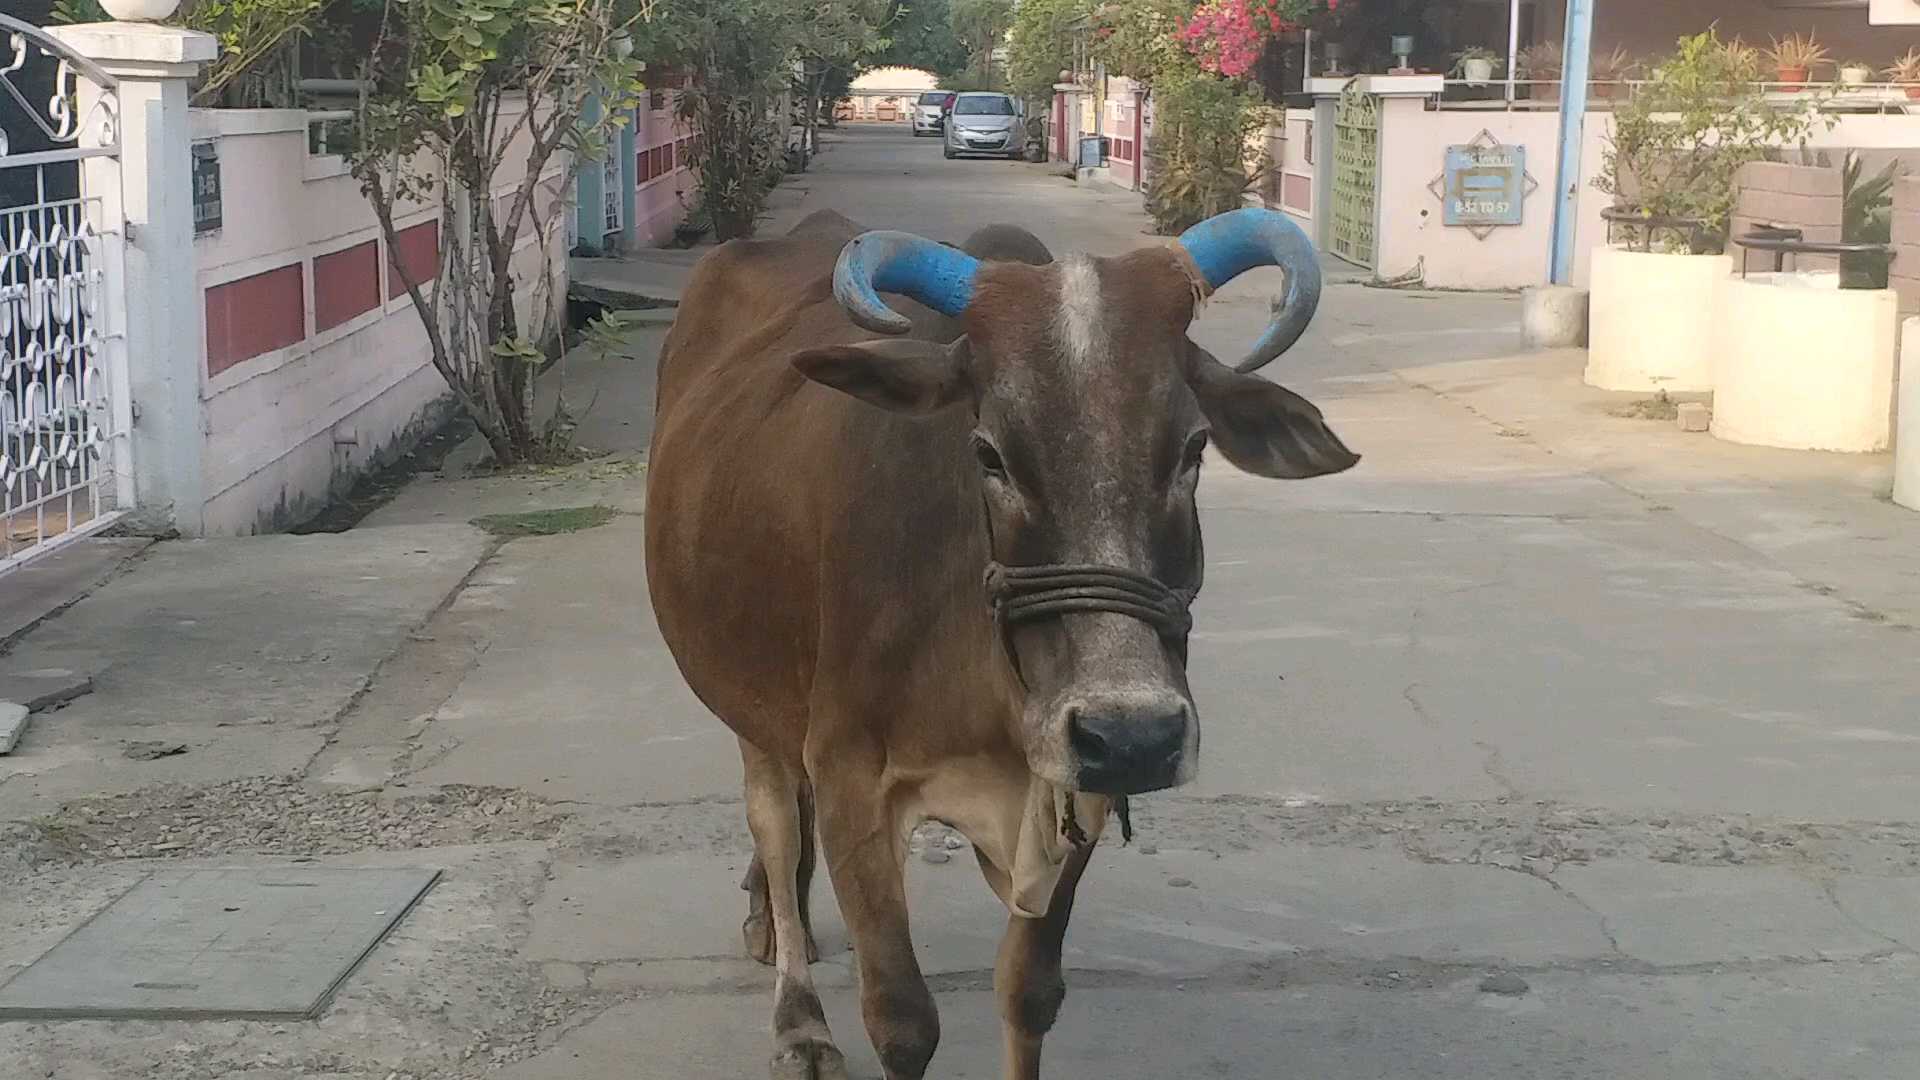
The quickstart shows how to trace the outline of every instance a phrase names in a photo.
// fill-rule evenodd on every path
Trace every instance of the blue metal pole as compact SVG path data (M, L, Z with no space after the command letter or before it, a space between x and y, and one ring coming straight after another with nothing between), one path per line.
M1581 154L1587 101L1594 0L1567 0L1560 109L1557 185L1552 234L1550 280L1557 285L1571 282L1575 250L1577 208L1581 183Z

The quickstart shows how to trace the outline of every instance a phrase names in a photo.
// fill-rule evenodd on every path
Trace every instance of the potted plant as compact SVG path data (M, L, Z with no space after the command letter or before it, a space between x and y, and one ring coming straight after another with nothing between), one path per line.
M1610 54L1594 54L1590 60L1589 87L1591 96L1598 99L1613 99L1626 81L1632 78L1640 67L1625 50L1617 48Z
M1783 39L1775 38L1767 54L1775 66L1776 81L1783 84L1805 84L1810 80L1812 69L1826 60L1829 52L1810 34L1805 37L1793 34ZM1789 85L1789 91L1797 89L1797 85Z
M1734 178L1741 165L1766 158L1776 145L1798 141L1813 123L1810 102L1792 106L1770 102L1745 62L1710 31L1680 39L1678 51L1660 61L1653 76L1615 110L1596 188L1615 197L1608 213L1622 242L1595 248L1591 272L1588 384L1611 390L1695 392L1712 390L1717 297L1733 266L1724 249L1735 196Z
M1911 50L1883 72L1890 82L1904 87L1908 99L1920 99L1920 47Z
M1538 100L1558 97L1564 64L1564 59L1561 45L1554 42L1540 42L1521 49L1516 56L1516 71L1518 76L1529 84L1527 88L1529 97Z
M1724 45L1726 59L1733 70L1744 76L1749 81L1763 81L1769 65L1770 57L1764 51L1746 43L1743 39L1737 37Z
M1842 61L1838 66L1838 82L1844 86L1857 87L1866 85L1873 77L1875 70L1870 63L1858 60Z
M1471 46L1456 54L1456 64L1452 73L1472 84L1482 84L1491 81L1499 62L1497 55L1488 48L1481 46Z

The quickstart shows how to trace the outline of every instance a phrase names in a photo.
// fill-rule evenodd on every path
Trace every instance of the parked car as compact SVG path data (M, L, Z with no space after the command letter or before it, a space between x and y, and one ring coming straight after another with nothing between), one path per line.
M913 135L917 137L924 135L940 135L944 129L946 109L952 95L943 91L929 91L921 95L913 110L912 123Z
M1018 158L1024 156L1024 142L1021 136L1021 107L1007 94L969 91L955 95L947 120L943 143L944 156L949 159L964 155L985 155Z

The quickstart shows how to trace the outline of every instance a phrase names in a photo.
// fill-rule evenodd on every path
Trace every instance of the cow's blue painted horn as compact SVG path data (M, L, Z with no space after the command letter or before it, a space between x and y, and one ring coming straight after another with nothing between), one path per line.
M979 262L964 252L909 233L894 231L869 231L854 238L842 250L833 275L834 296L859 326L878 333L903 334L911 329L911 320L885 305L880 292L902 293L948 316L958 316L970 303Z
M1265 366L1292 346L1307 329L1322 295L1322 275L1312 243L1301 229L1282 212L1259 208L1243 208L1212 217L1191 227L1179 239L1211 289L1218 289L1252 267L1277 266L1286 271L1286 292L1273 303L1273 319L1247 358L1235 367L1240 372L1250 372Z

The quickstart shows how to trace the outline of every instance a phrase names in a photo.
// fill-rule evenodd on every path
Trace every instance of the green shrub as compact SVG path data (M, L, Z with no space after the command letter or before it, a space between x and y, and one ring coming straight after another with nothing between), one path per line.
M1727 45L1711 31L1679 39L1677 52L1655 62L1653 74L1613 116L1615 125L1595 187L1615 197L1615 206L1653 217L1686 220L1692 227L1679 230L1695 253L1718 253L1726 248L1728 222L1735 200L1735 175L1744 163L1765 159L1780 146L1804 139L1816 120L1809 100L1782 105L1770 102L1757 82L1749 51Z
M1155 126L1149 149L1151 170L1146 195L1146 207L1160 233L1174 235L1200 221L1243 205L1245 195L1266 169L1249 161L1248 141L1264 122L1265 108L1255 93L1242 84L1206 75L1192 75L1155 86Z

